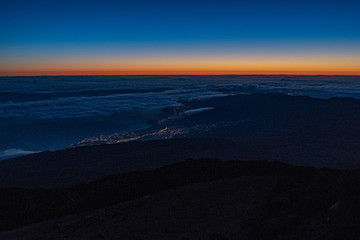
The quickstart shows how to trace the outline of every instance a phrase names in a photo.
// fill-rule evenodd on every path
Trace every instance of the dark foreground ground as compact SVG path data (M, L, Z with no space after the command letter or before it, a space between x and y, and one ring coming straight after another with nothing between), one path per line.
M1 189L0 222L1 230L0 239L360 239L360 172L356 170L339 170L292 166L278 162L254 161L222 161L211 159L189 160L149 171L128 173L115 175L86 184L63 189Z
M218 240L231 239L257 240L262 239L360 239L360 172L358 168L360 161L360 100L336 98L324 100L301 96L296 97L279 94L250 94L189 101L178 107L166 109L161 120L153 124L153 128L133 135L144 141L78 147L52 152L43 152L0 162L0 239L182 239ZM208 109L193 115L198 109ZM114 135L110 142L118 137ZM199 160L183 160L191 158Z

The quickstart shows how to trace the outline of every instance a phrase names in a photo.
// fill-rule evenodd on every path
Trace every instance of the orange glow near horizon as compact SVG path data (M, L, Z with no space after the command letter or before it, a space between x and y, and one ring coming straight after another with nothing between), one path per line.
M188 58L171 56L173 57L165 57L118 59L105 58L69 59L46 60L0 63L0 76L27 76L50 75L360 75L360 58L356 57L324 56L315 58L303 57L294 58L280 56L268 57L263 57L249 56L240 58L232 57L216 56L206 58L203 56Z
M1 72L0 76L78 76L105 75L143 75L337 75L356 76L360 76L360 72L347 72L325 71L327 72L319 71L259 71L255 72L251 71L180 71L137 71L139 72L131 71L74 71L60 71L62 72L48 71L49 72L43 71L45 72Z

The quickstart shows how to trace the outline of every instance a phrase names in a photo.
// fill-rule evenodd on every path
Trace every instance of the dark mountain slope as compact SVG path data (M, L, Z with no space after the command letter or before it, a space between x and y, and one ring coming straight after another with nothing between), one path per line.
M224 156L227 160L226 154L236 148L234 143L226 140L216 139L192 138L194 139L180 139L136 142L132 142L109 145L99 145L74 148L51 152L44 152L25 156L0 162L0 187L29 187L33 188L40 187L64 187L87 182L113 174L141 170L145 170L184 160L185 158L217 157Z
M272 163L264 161L221 161L209 159L185 161L149 171L128 173L112 176L83 185L65 189L49 190L4 189L0 192L2 217L1 225L4 230L38 221L80 212L84 213L42 223L1 234L0 239L170 239L327 239L358 239L360 219L360 174L358 170L345 171L293 166L276 162Z
M206 181L233 178L241 176L271 176L312 175L319 170L307 167L295 167L277 162L271 163L264 161L247 161L249 162L236 161L222 162L218 160L205 159L196 161L192 160L175 164L144 172L131 172L107 177L103 179L65 189L33 189L11 188L0 189L1 203L0 229L3 230L46 219L102 207L123 201L130 200L146 195L151 194L185 185Z
M204 126L197 131L192 130L186 137L217 137L231 140L237 142L242 150L238 155L240 159L264 159L277 160L298 165L306 165L322 167L347 168L356 167L360 162L360 100L345 98L318 99L305 96L289 96L282 94L252 94L250 95L239 95L184 102L182 106L166 110L170 114L176 116L191 109L196 109L208 107L213 107L211 110L180 118L172 117L163 125L189 128L193 126Z

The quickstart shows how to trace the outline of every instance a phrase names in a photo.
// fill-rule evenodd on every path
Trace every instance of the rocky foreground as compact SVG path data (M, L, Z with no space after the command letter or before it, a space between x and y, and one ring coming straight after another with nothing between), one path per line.
M222 161L212 159L190 160L147 171L134 172L111 176L90 183L62 189L1 189L1 239L358 239L360 232L358 227L360 223L360 172L356 170L340 170L293 166L277 162L255 161Z

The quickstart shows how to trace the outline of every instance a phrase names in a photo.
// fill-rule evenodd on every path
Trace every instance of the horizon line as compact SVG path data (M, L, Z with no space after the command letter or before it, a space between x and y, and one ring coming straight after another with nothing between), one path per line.
M63 75L0 75L0 78L13 77L78 77L83 76L85 77L90 76L88 77L95 76L333 76L356 77L360 77L360 74L77 74L79 75L73 74L65 74Z
M91 73L87 72L80 72L58 73L4 73L0 73L0 77L30 77L53 76L270 76L268 75L275 76L360 76L360 72L353 73L335 72L283 72L285 73L277 72L268 72L266 71L258 73L244 72L245 73L233 72L228 73L224 72L214 72L202 71L200 72L177 73L157 72L146 72L142 73L136 72L135 73L129 72L120 73L116 72L95 72Z

